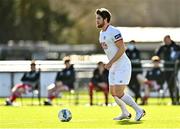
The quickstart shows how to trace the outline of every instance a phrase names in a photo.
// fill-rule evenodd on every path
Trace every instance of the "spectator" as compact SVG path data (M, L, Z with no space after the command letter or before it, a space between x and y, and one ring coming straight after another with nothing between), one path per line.
M162 78L163 76L163 72L161 71L160 64L160 58L157 56L153 56L151 59L153 64L153 68L151 70L147 71L146 78L145 76L144 78L142 74L138 74L137 78L141 85L142 84L144 87L144 96L143 96L141 105L146 105L148 103L148 99L150 95L150 90L154 89L154 90L158 91L162 88L163 82Z
M89 84L89 89L90 101L90 105L93 105L93 91L94 89L98 91L102 91L104 92L105 100L105 105L108 105L108 69L107 71L104 67L104 63L102 62L100 62L96 65L98 65L96 69L94 70L92 79L91 80Z
M40 72L37 72L36 69L36 65L34 61L32 61L31 64L31 71L29 72L24 73L23 77L21 78L22 84L18 84L16 85L12 88L12 92L9 98L7 98L6 103L6 105L12 105L14 101L15 101L17 97L19 97L23 94L25 94L32 91L39 83L40 76Z
M70 60L65 60L64 65L65 63L65 67L62 71L58 72L55 80L55 83L52 84L48 86L48 98L45 102L44 100L44 105L52 105L52 100L57 97L58 97L59 93L62 91L67 91L74 92L74 88L75 76L75 71L72 64L70 64Z
M138 98L141 98L140 91L140 84L138 83L137 76L140 73L142 73L140 59L141 61L140 55L140 51L136 48L135 43L137 43L133 40L131 41L130 41L127 47L126 53L130 60L131 60L132 64L132 76L129 84L128 87L134 92L135 96L135 100L137 103Z
M172 39L171 41L171 37L168 35L167 34L164 38L164 45L160 46L161 47L157 49L156 54L158 56L162 58L160 59L164 59L165 62L164 65L165 70L164 75L164 81L167 81L168 86L170 94L170 95L172 102L173 105L179 104L179 90L177 85L176 87L175 80L175 69L173 68L175 68L174 64L175 66L175 60L179 60L180 58L180 46L176 44ZM171 69L172 69L174 70L170 70Z

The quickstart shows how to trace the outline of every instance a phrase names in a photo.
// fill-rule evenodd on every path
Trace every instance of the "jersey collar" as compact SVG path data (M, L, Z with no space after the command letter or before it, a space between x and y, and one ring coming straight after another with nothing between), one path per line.
M108 29L108 27L111 25L106 25L108 26L103 30L101 31L104 32Z

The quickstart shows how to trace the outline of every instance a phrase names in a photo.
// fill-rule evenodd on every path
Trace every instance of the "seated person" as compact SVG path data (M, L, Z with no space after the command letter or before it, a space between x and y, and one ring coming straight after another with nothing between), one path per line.
M158 90L162 87L163 81L163 72L161 70L160 65L159 67L160 63L160 58L157 56L153 56L151 59L154 66L153 67L151 70L147 71L146 77L142 77L144 76L140 74L137 76L137 78L142 85L143 85L145 89L143 90L145 90L144 97L142 99L142 105L148 104L147 103L148 99L150 95L150 90L153 89L157 91Z
M62 71L58 72L56 78L55 83L52 84L48 86L48 98L45 102L44 100L44 105L52 105L52 100L57 97L59 96L57 95L59 95L61 91L68 91L73 92L74 90L75 75L75 71L72 64L70 64L70 60L65 60L64 65L65 63L65 67Z
M98 67L94 70L93 75L93 76L90 83L89 84L89 89L90 101L90 105L93 105L93 92L94 88L96 90L100 90L104 92L105 98L105 104L108 105L108 72L104 67L104 66L103 62L99 62L98 65Z
M7 98L6 103L6 105L12 105L14 101L15 101L17 97L19 97L23 94L25 94L32 91L39 83L40 76L40 72L37 72L36 69L36 65L34 61L32 61L31 64L31 71L29 72L24 73L23 77L21 78L22 84L18 84L16 85L12 88L12 92L9 98Z

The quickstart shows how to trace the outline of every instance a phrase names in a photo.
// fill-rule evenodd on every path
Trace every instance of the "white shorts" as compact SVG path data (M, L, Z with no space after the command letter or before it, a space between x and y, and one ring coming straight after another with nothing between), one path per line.
M131 63L130 61L126 61L125 63L124 61L122 65L119 65L119 67L116 66L116 68L112 67L111 69L110 67L109 74L109 86L120 85L128 85L130 81L131 77L131 72L132 68L131 67Z

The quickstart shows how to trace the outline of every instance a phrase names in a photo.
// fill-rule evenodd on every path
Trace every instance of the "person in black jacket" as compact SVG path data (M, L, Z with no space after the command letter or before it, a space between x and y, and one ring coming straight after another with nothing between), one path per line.
M179 104L179 91L178 86L176 86L175 82L175 78L177 75L175 73L175 61L180 60L180 46L176 44L173 40L170 39L172 38L168 35L167 34L164 38L164 42L165 44L161 46L157 49L156 54L158 56L162 58L160 59L164 59L165 63L164 64L165 73L164 71L164 81L167 81L168 86L170 94L170 95L172 102L173 105ZM176 71L178 71L177 68Z
M153 64L153 68L152 69L147 71L147 73L145 77L141 74L138 74L137 78L139 82L140 82L143 87L144 85L144 96L143 96L141 105L145 105L147 104L150 93L150 90L153 89L157 91L160 91L158 90L162 89L163 81L163 73L160 67L160 58L157 56L153 56L151 59Z
M92 79L91 80L89 84L89 89L90 101L90 105L93 105L93 91L94 89L98 91L99 91L99 90L104 92L105 98L105 105L108 105L108 90L109 92L108 87L108 69L107 71L104 67L104 63L103 62L99 62L97 65L99 66L94 70Z
M32 61L31 66L31 71L29 72L24 73L23 77L21 78L22 84L18 84L16 85L12 88L12 92L9 98L7 98L6 103L6 105L12 105L14 101L15 101L18 96L19 98L22 94L26 94L27 92L31 92L39 83L40 76L40 72L37 72L36 69L36 65L34 61Z
M136 48L135 43L137 43L133 40L131 41L130 41L127 47L126 53L130 60L131 60L132 64L132 76L129 84L128 87L134 92L135 96L135 102L137 102L138 98L141 98L140 89L140 85L137 79L137 75L142 73L141 66L141 61L140 63L141 58L140 55L140 51Z
M64 65L65 63L65 67L62 71L58 72L55 80L55 83L52 84L48 86L48 99L45 101L44 102L45 105L52 105L52 100L57 97L58 97L59 93L62 91L67 91L74 92L74 88L75 76L75 72L74 68L72 64L70 64L70 60L65 60Z

